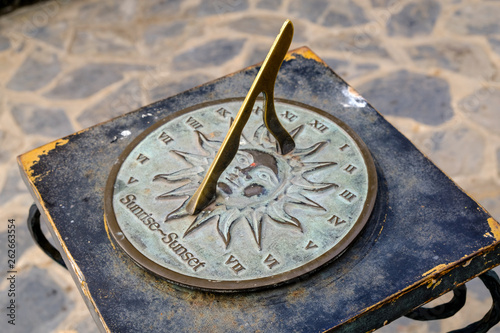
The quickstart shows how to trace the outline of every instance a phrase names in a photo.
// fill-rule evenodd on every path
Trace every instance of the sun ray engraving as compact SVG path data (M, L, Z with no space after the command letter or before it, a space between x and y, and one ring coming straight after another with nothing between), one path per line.
M331 161L309 161L329 143L325 141L317 142L307 147L298 147L293 151L285 155L278 154L278 148L275 140L263 124L257 128L253 135L246 137L242 135L239 150L233 161L220 177L217 189L217 198L194 218L185 231L184 237L212 221L216 221L217 232L227 248L231 240L231 230L235 224L246 221L258 247L262 249L262 224L273 222L290 227L302 233L303 223L289 212L290 205L299 205L305 209L327 211L321 204L308 197L308 193L316 193L338 188L337 184L327 181L319 182L311 180L310 176L326 168L334 167L338 163ZM165 222L170 222L188 215L185 207L189 199L201 182L205 173L216 154L221 142L208 139L203 133L196 131L197 142L203 153L199 154L186 151L172 150L170 153L184 160L188 166L175 172L154 175L153 181L163 181L176 187L156 197L160 200L179 200L179 206L166 215ZM295 140L303 132L304 124L289 132Z

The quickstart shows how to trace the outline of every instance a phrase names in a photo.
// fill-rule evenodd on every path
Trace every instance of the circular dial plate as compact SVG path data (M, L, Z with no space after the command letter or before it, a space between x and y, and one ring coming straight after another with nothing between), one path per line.
M278 155L275 141L263 124L261 102L257 101L241 138L237 155L219 179L215 200L199 214L192 216L185 212L184 207L201 182L242 103L240 98L202 105L179 112L161 120L136 138L126 149L113 169L108 182L105 207L107 223L116 241L141 266L175 283L211 290L230 291L259 288L278 284L314 270L342 253L366 223L373 207L376 193L376 173L372 159L365 145L354 132L338 119L322 111L295 102L275 100L276 112L282 124L295 139L296 149L287 155Z

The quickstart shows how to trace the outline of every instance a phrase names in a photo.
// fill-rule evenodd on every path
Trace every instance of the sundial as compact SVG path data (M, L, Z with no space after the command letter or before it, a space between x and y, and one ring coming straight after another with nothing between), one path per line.
M124 151L109 177L106 196L106 219L114 238L137 263L154 273L179 284L213 290L234 291L276 285L314 270L342 253L367 222L375 201L377 185L375 167L368 149L356 133L340 120L318 109L292 101L274 100L273 89L276 75L290 44L294 26L287 21L262 67L246 99L229 99L197 105L160 120L137 137ZM266 93L266 100L255 100L260 88ZM201 188L211 180L213 193ZM220 176L214 175L218 167Z
M105 332L184 331L362 332L376 329L499 264L500 226L486 211L459 188L307 47L288 52L293 32L292 22L286 21L264 62L40 147L19 157L21 172L69 270L100 329Z

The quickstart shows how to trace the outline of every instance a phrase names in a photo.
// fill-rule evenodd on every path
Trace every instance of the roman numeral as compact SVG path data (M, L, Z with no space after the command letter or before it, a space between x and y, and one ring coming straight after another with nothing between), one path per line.
M315 120L313 122L309 123L308 124L317 130L322 133L328 129L328 127L320 122L321 121Z
M150 160L149 158L141 153L140 153L137 158L136 160L140 162L142 164L144 164Z
M262 108L259 106L257 107L252 111L256 114L262 114L263 112Z
M162 132L158 138L158 139L166 144L169 144L167 143L171 142L175 140L167 134L168 133Z
M350 164L344 169L343 170L350 174L351 174L358 168Z
M203 127L203 125L194 118L190 116L186 121L186 123L192 127L192 128L197 129Z
M309 241L305 248L307 250L315 248L319 248L318 247L313 241Z
M344 190L339 196L343 197L345 199L349 202L352 202L357 196L351 192L347 190Z
M282 113L281 116L291 122L293 122L297 117L298 119L298 116L287 110L286 109L285 113Z
M273 266L280 264L278 260L274 258L270 253L264 261L265 265L266 263L268 267L270 269L272 269Z
M233 255L229 255L231 256L226 260L225 264L228 265L230 265L235 264L231 267L230 268L237 274L241 271L247 269L238 261L240 260L236 259Z
M219 114L224 118L226 118L227 115L231 115L231 112L230 112L224 108L222 108L222 107L215 111Z
M132 184L137 182L140 180L133 178L135 177L130 177L127 184Z
M342 152L343 151L350 147L348 144L344 144L343 146L339 148Z
M348 222L342 219L336 215L333 215L329 220L328 218L328 222L329 222L335 225L336 226L340 224L342 224Z

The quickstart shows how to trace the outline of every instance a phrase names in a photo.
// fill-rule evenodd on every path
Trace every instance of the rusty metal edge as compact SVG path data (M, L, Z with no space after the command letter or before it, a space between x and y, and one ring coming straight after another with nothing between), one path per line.
M379 310L385 307L390 307L398 300L405 297L410 297L410 293L414 293L421 289L433 289L438 288L439 292L438 296L427 298L421 302L421 304L412 308L417 308L439 297L455 288L456 286L461 285L473 279L496 266L500 265L500 256L495 254L496 250L500 249L500 241L497 241L491 245L480 249L469 256L465 256L459 260L446 264L438 265L436 270L425 278L415 283L385 299L371 306L361 310L359 314L323 332L351 332L357 321L368 321L371 325L375 324L377 327L366 332L372 332L394 320L404 315L405 313L399 314L393 309L388 309L394 319L389 320L385 318L384 322L380 323L381 319L371 317L375 315L373 310ZM456 281L453 281L453 274L459 275L456 269L464 268L470 265L476 266L480 269L490 263L494 264L480 271L471 277L470 276L464 279L460 278ZM382 317L380 310L376 315ZM416 297L412 294L412 301Z

